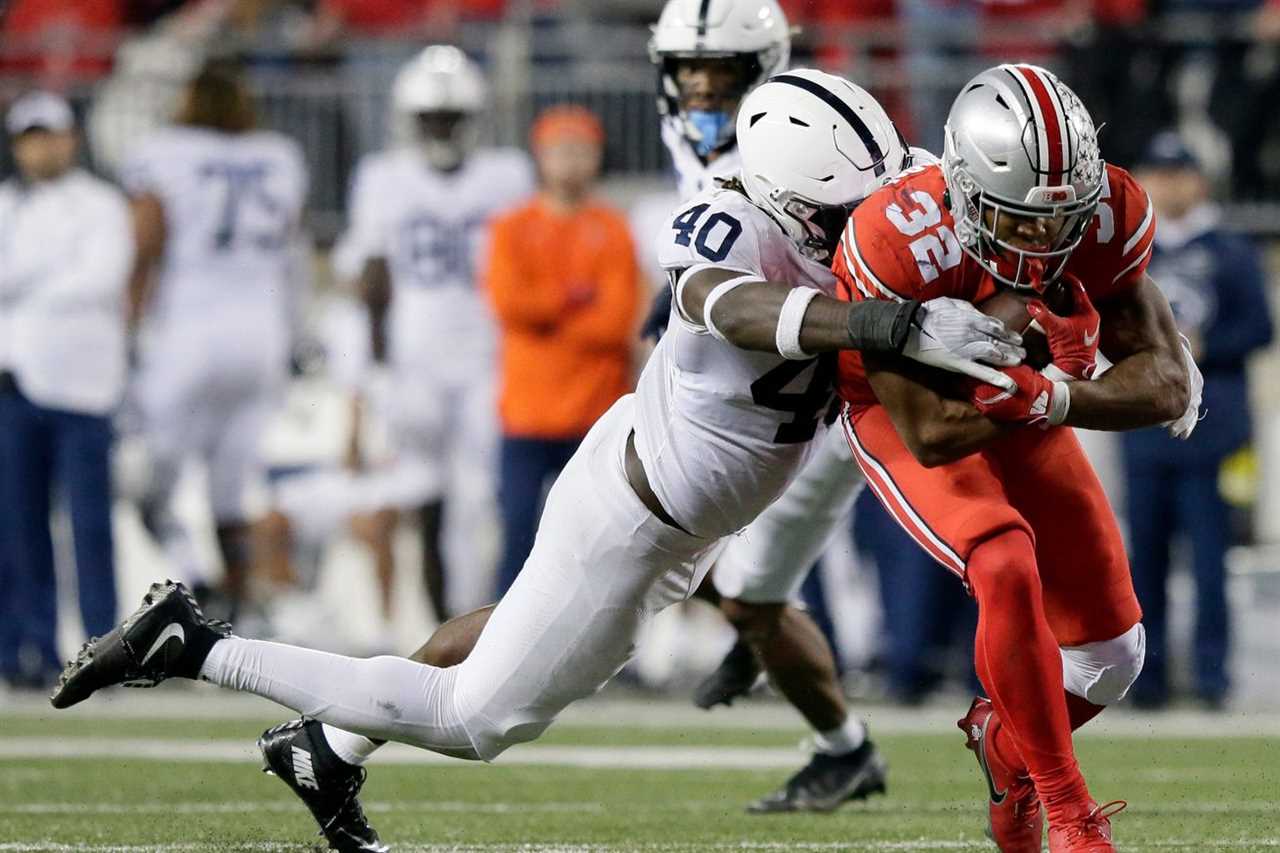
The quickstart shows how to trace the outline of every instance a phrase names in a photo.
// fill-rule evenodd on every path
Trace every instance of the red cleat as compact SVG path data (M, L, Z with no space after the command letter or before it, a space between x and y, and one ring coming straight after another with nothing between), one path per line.
M1076 817L1050 826L1049 834L1049 853L1115 853L1109 817L1124 809L1128 803L1122 801L1113 801L1101 806L1089 801Z
M987 734L995 715L994 707L988 699L976 697L966 716L956 723L967 738L966 747L975 753L989 789L989 835L1003 853L1040 853L1044 822L1043 811L1033 782L1024 772L1009 767L988 747Z

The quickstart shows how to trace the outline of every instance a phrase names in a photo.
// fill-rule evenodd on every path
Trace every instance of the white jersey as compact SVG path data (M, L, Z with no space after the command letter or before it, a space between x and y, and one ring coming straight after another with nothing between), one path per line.
M779 496L810 455L814 437L822 433L833 410L834 356L802 361L786 360L776 353L745 350L721 341L673 310L671 324L644 368L636 393L636 447L652 487L664 507L684 529L700 537L717 538L741 529ZM682 206L670 220L658 243L660 263L673 277L696 264L738 270L764 279L812 288L834 296L836 280L826 265L805 258L775 221L737 190L717 188L700 194Z
M201 322L237 317L230 321L246 336L278 331L282 339L288 330L293 276L297 275L299 224L309 185L302 151L294 140L275 132L261 131L233 134L198 127L174 126L153 133L138 148L122 170L121 178L130 195L154 194L163 206L167 233L152 316L160 321Z
M741 159L736 145L720 152L713 162L708 163L697 154L692 144L681 132L677 121L669 117L663 119L661 126L661 138L671 157L676 174L678 190L681 200L687 200L713 187L713 179L719 177L730 177L740 171Z
M348 279L358 276L368 259L384 258L388 264L393 292L388 327L391 364L467 382L477 363L492 358L495 335L489 308L478 286L491 220L529 195L534 189L533 170L527 155L513 149L484 150L473 153L456 172L446 173L432 169L416 149L404 148L367 155L357 168L350 204L350 226L333 254L337 274Z

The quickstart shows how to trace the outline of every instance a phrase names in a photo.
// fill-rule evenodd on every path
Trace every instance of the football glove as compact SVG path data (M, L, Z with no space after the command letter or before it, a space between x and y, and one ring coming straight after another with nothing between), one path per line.
M994 384L980 383L975 385L971 393L971 401L981 414L998 421L1039 425L1045 427L1059 425L1065 420L1070 404L1070 395L1066 382L1053 380L1024 364L1001 371L1016 387L1012 392Z
M1203 376L1194 359L1189 341L1185 335L1179 335L1182 348L1183 361L1188 375L1189 395L1187 408L1180 417L1165 424L1172 436L1178 439L1185 440L1190 437L1200 419L1200 409L1204 384Z
M1084 286L1079 279L1068 274L1066 278L1072 290L1074 309L1070 316L1055 315L1041 300L1033 300L1027 304L1027 311L1046 336L1053 364L1073 379L1090 379L1097 369L1098 344L1100 335L1100 316L1090 301Z
M1017 388L1002 371L989 366L1006 367L1019 364L1027 355L1021 344L1021 336L1009 329L999 319L982 314L970 303L962 300L943 297L926 301L915 316L902 350L903 355L925 364L970 376L985 384L998 386L1011 395Z

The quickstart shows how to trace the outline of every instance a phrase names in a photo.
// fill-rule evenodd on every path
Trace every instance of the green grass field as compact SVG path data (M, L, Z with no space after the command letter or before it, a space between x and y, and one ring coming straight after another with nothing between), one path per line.
M827 815L747 816L743 804L775 786L805 757L795 746L804 732L781 716L764 725L678 727L644 722L644 706L636 704L634 720L565 721L536 745L514 749L497 766L429 762L412 750L396 748L372 764L364 799L374 824L395 850L705 850L709 849L963 851L993 850L982 834L984 787L958 731L927 726L927 734L894 733L876 736L891 764L889 795ZM0 710L0 851L309 851L316 847L310 818L279 781L257 772L251 742L272 717L198 720L94 717L89 707L73 716ZM1108 734L1080 737L1080 757L1098 799L1127 798L1131 806L1114 821L1120 850L1280 850L1280 743L1271 737L1194 738Z

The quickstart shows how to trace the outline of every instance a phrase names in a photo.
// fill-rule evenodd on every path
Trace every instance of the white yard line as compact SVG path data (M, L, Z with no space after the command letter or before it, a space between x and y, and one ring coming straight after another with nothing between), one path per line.
M793 748L713 747L665 747L558 746L533 744L520 746L504 754L497 763L505 765L559 766L606 769L751 769L796 768L805 758L804 754ZM99 758L154 761L235 763L247 761L261 762L261 757L252 741L175 741L140 738L66 737L0 738L0 759L54 759ZM400 744L391 744L379 751L376 761L380 764L482 766L480 762L466 762Z
M806 760L806 753L794 747L690 746L587 746L520 744L498 758L496 766L534 766L613 770L792 770ZM261 763L261 756L251 740L165 740L150 738L73 737L0 737L0 760L79 759L189 763ZM1137 767L1112 770L1107 781L1117 785L1177 784L1189 780L1225 784L1241 781L1240 772L1220 765L1176 768ZM465 762L401 744L390 744L378 752L373 765L481 767L481 762ZM937 768L926 774L930 781L968 782L977 777L967 769ZM899 781L919 778L896 770Z
M43 696L0 694L0 717L101 719L266 720L283 713L279 707L256 697L215 690L206 686L165 685L155 690L117 690L104 692L77 708L54 713ZM562 724L634 729L691 730L770 730L803 731L803 723L791 707L766 697L709 712L699 710L682 698L654 697L613 692L572 705L560 718ZM1235 737L1280 736L1280 713L1275 710L1253 710L1218 713L1179 711L1155 714L1138 714L1121 707L1099 717L1086 730L1091 734L1127 737L1157 736L1217 739ZM961 697L920 708L903 708L853 703L854 711L865 718L875 734L949 734L969 703Z
M0 815L102 815L117 814L140 815L208 815L254 813L297 813L301 807L295 800L267 800L263 801L167 801L120 803L40 802L0 804ZM371 814L402 813L509 814L564 814L605 813L609 807L598 801L559 802L482 802L422 800L408 801L369 800L361 804ZM1273 814L1278 806L1274 800L1201 801L1161 803L1134 803L1128 810L1137 815L1234 814ZM935 800L875 799L854 806L857 812L929 814L973 813L981 810L981 802L977 797L962 800L942 801ZM724 810L724 800L682 800L669 802L650 802L643 809L650 812L719 812Z
M898 841L860 842L855 840L829 843L793 842L753 842L714 844L671 843L634 845L560 844L397 844L394 849L400 853L578 853L695 853L708 850L731 851L848 851L852 853L875 853L879 851L900 851L906 853L934 853L938 851L980 851L990 853L992 848L989 841L915 839ZM30 853L236 853L294 853L315 848L311 845L264 842L227 845L183 843L177 844L125 845L34 843L0 843L0 851L26 851ZM1215 850L1243 851L1280 849L1280 838L1233 838L1196 841L1165 839L1126 842L1121 845L1124 851Z

